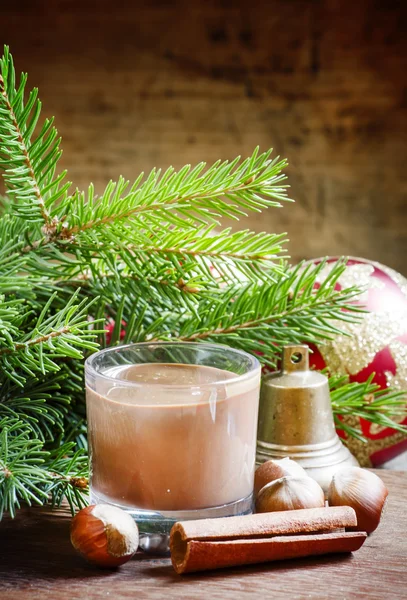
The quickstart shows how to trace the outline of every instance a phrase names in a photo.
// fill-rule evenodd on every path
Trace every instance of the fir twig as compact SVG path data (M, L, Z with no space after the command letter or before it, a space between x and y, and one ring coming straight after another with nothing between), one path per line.
M29 505L33 503L42 504L50 499L53 506L61 504L65 497L74 513L75 507L84 507L87 503L87 462L86 457L82 451L72 452L74 443L65 444L53 453L43 451L41 441L30 439L30 432L23 422L13 419L2 419L0 425L0 521L4 512L8 511L13 518L16 508L20 508L22 502Z
M36 372L46 373L59 371L59 367L55 360L59 356L81 359L83 357L82 350L95 350L98 346L93 340L100 331L91 329L86 316L89 308L95 301L84 299L77 304L75 303L78 297L79 291L75 291L64 308L47 317L50 308L55 298L55 293L50 297L44 306L35 324L35 328L23 335L21 340L15 341L10 332L4 340L4 345L0 349L0 361L4 366L4 375L22 386L26 380L26 375L34 377ZM16 333L16 326L13 326L12 333ZM16 323L21 324L21 320L19 316Z
M177 172L171 167L162 176L160 170L153 170L143 183L143 173L139 176L133 185L122 178L116 183L110 182L105 191L99 198L95 196L93 185L89 188L87 197L79 191L60 206L59 212L65 214L69 211L71 216L66 232L66 237L74 236L81 232L129 220L145 223L146 219L156 222L160 220L182 226L187 217L203 223L210 221L219 224L219 216L234 218L245 215L248 210L258 211L268 206L281 206L281 201L287 201L286 186L281 183L287 178L281 173L287 163L279 158L269 159L271 150L259 155L257 148L251 157L239 163L240 156L233 161L217 162L205 171L206 163L201 163L193 168L188 165Z
M41 487L47 480L46 474L42 468L44 454L41 449L42 445L41 440L30 439L29 431L22 422L15 419L1 419L0 424L0 520L5 510L9 512L14 518L16 508L20 508L22 500L30 506L33 502L40 504L47 500L47 494Z
M59 221L50 215L50 208L55 201L63 197L70 185L69 183L63 184L65 173L54 178L55 169L61 154L59 148L60 140L53 125L53 119L45 121L37 137L31 140L41 112L41 103L37 98L38 90L34 89L30 92L27 102L24 104L24 97L27 75L23 73L18 88L16 84L13 60L6 45L3 57L0 61L0 136L2 140L0 146L0 165L4 170L4 177L8 190L8 195L13 200L15 213L34 222L43 221L43 232L48 239L54 236Z
M347 376L332 376L330 380L331 400L337 428L342 430L349 435L358 439L362 442L367 441L359 429L350 425L342 420L341 417L352 416L357 416L371 423L399 431L407 435L407 426L396 422L394 417L407 418L407 392L394 390L382 389L378 385L373 383L374 373L366 381L361 383L355 382L349 383Z
M357 314L361 309L351 302L359 291L355 288L349 288L345 291L335 293L334 286L346 266L345 262L339 262L331 273L331 280L316 290L314 286L325 263L323 262L317 266L304 268L301 264L289 274L272 283L249 284L238 287L229 287L216 296L204 298L193 315L188 318L181 314L178 334L174 334L172 324L170 332L165 333L160 322L150 325L149 333L153 336L155 329L161 330L160 335L151 339L177 339L181 341L213 341L232 345L250 351L261 353L261 361L274 367L282 346L288 343L316 342L330 338L340 331L334 321L347 320L357 320Z

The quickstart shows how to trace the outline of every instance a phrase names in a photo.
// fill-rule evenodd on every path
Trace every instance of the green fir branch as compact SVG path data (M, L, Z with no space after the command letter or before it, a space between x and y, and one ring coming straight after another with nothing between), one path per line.
M82 195L66 198L66 205L58 204L59 221L64 213L69 217L52 237L44 236L22 247L21 252L49 253L49 261L61 259L62 252L68 252L75 257L78 269L85 268L96 257L104 257L112 269L118 258L136 273L145 276L146 264L157 272L166 269L176 269L180 277L187 278L190 271L211 277L208 261L215 263L221 275L229 281L237 282L238 278L231 265L245 278L264 277L274 271L283 272L281 260L283 253L282 244L286 242L283 235L261 234L245 231L232 233L229 229L219 233L212 232L219 217L236 216L244 210L257 210L261 207L277 204L270 198L281 197L282 190L273 184L286 176L279 174L286 163L268 160L269 152L258 156L256 150L253 156L239 164L237 159L230 165L216 164L197 179L195 170L185 179L183 188L173 183L174 177L163 176L154 187L149 178L138 188L140 177L127 195L128 182L121 181L115 186L109 185L102 198L95 198L92 190L87 203ZM198 201L196 194L184 201L181 214L170 198L173 189L185 194L201 185L201 179L210 181L220 195L209 199L206 195ZM246 179L248 170L250 182L238 184L246 190L236 195L226 185L240 178ZM134 210L121 210L132 201L137 204ZM73 225L69 222L70 218L81 222ZM223 192L218 189L225 177ZM51 243L57 243L58 247L46 248ZM82 200L80 206L76 202L79 196ZM166 223L165 236L162 223Z
M130 228L109 228L101 254L107 254L107 246L118 251L128 267L135 273L147 273L153 269L159 272L164 269L169 272L175 271L179 277L188 278L200 276L209 281L215 277L222 279L224 283L237 283L273 278L277 274L284 274L286 270L285 255L282 245L288 242L284 234L280 235L263 233L255 233L247 230L232 232L229 228L219 232L214 231L214 225L197 227L185 222L183 227L172 226L166 229L159 225L152 226L146 231Z
M41 122L41 103L36 89L26 94L27 75L23 75L17 84L12 58L7 47L0 62L0 165L8 196L0 199L0 518L5 510L13 516L21 504L46 503L58 506L66 499L73 510L87 503L87 449L83 358L101 346L151 340L213 341L255 353L264 364L275 366L281 347L288 343L316 342L336 336L342 322L357 320L360 309L354 302L358 290L353 288L337 291L337 283L347 263L339 260L322 284L319 280L325 265L290 267L284 249L285 235L218 229L224 216L237 220L249 212L282 206L288 200L284 161L256 149L250 157L179 169L155 170L131 183L121 178L98 195L93 187L70 194L65 172L57 174L61 143L51 118ZM406 428L393 422L392 418L404 416L405 396L393 390L379 390L370 380L362 385L331 379L333 408L338 427L362 440L362 433L340 419L348 414L405 432Z
M27 427L31 429L33 435L45 443L53 442L64 432L65 424L71 402L72 389L66 390L66 378L72 374L62 371L52 377L51 382L46 375L42 380L34 379L26 381L23 389L19 386L10 384L10 379L1 386L0 419L7 416L25 423Z
M16 509L21 508L21 501L31 506L32 502L40 504L47 500L47 495L42 486L47 482L47 477L42 467L44 460L41 440L30 437L30 432L23 422L13 419L3 418L0 422L0 519L6 510L14 518Z
M16 509L20 508L22 504L43 504L49 500L53 506L60 506L63 500L67 500L74 514L75 508L81 508L87 504L88 483L87 478L87 457L81 450L74 452L74 443L68 443L60 446L58 450L53 452L44 451L41 440L30 438L30 431L23 422L13 419L3 418L0 422L0 521L4 512L9 512L12 518L16 513Z
M43 223L43 230L46 236L54 236L57 220L51 216L50 211L53 204L64 197L70 185L69 183L63 183L65 172L56 177L55 171L61 152L59 148L60 142L52 119L45 120L37 136L33 137L41 113L41 103L38 98L38 91L35 87L29 94L26 102L24 102L25 88L27 81L27 74L22 74L17 87L13 60L6 45L3 57L0 61L0 166L4 171L4 179L7 186L8 197L12 200L16 214L33 222Z
M350 287L344 291L335 291L336 282L347 265L345 261L339 261L333 268L329 280L315 290L315 285L325 263L304 268L301 264L288 275L273 283L250 284L234 288L230 287L216 296L205 298L199 305L196 313L188 318L181 314L179 332L175 335L165 332L158 335L157 339L177 339L181 341L210 341L227 344L252 352L260 352L264 363L274 366L283 345L290 343L316 342L331 338L340 331L334 321L356 321L361 308L352 303L359 290ZM158 321L153 329L160 330L162 324ZM150 328L150 336L154 333Z
M407 426L396 422L394 417L407 418L407 392L391 389L382 389L377 384L373 383L374 373L364 382L349 382L348 376L330 376L330 387L332 406L335 418L336 427L350 436L355 437L362 442L367 441L359 429L348 424L342 418L348 416L355 416L377 425L393 429L407 435Z
M67 238L88 230L97 230L118 222L137 221L142 225L147 221L155 222L159 221L182 226L186 217L202 223L213 222L219 224L219 217L238 218L247 214L247 211L257 211L270 206L281 206L281 201L287 201L286 186L281 183L287 178L281 172L287 166L286 160L270 159L271 150L260 154L257 148L250 157L241 162L239 157L232 161L217 162L205 171L206 163L201 163L192 169L189 164L177 172L171 167L162 174L160 170L153 169L144 181L142 173L132 185L122 178L116 183L110 182L102 195L97 197L91 185L87 195L77 191L72 198L68 198L58 207L59 214L70 214L66 231Z
M70 507L72 514L75 514L75 510L87 506L88 502L88 460L85 452L81 449L75 450L75 442L68 442L49 455L44 466L47 470L49 480L44 487L45 492L50 499L52 507L59 507L65 499Z
M78 290L71 297L64 308L49 316L47 314L55 297L55 293L48 299L36 321L34 328L17 340L10 335L5 336L3 345L0 349L0 362L3 366L4 375L23 387L27 376L34 377L37 372L43 374L60 371L56 359L63 357L78 359L83 359L83 350L97 350L97 344L93 340L100 331L91 329L87 316L88 311L95 300L84 299L77 304Z

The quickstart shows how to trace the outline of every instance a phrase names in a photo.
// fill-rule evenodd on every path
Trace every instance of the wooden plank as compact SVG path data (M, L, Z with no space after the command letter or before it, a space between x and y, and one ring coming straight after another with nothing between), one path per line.
M84 3L61 0L21 0L16 3L0 3L1 39L11 45L19 70L28 70L31 84L39 86L45 114L54 115L63 139L63 164L77 187L84 188L92 180L99 192L110 178L117 179L120 173L132 180L141 170L214 160L249 154L258 143L264 149L273 145L277 153L288 157L291 194L298 204L248 217L247 225L259 231L288 231L291 239L290 252L294 261L329 254L357 255L378 260L407 274L407 178L404 159L407 153L407 102L406 98L407 40L404 29L407 3L370 0L343 3L332 0L263 0L253 3L238 1L142 0L136 4L94 0Z
M116 571L102 571L88 565L75 553L69 542L69 528L70 516L66 510L51 511L35 508L21 510L14 521L6 517L0 526L1 545L0 554L0 596L2 600L21 598L25 600L48 599L53 600L114 598L118 600L130 598L167 599L207 599L296 598L322 599L326 598L400 600L404 597L407 585L407 544L405 535L407 519L406 501L407 497L407 474L393 471L377 471L389 488L389 500L385 515L378 529L355 555L320 557L259 566L239 568L182 577L175 575L168 558L150 557L140 553L131 561Z

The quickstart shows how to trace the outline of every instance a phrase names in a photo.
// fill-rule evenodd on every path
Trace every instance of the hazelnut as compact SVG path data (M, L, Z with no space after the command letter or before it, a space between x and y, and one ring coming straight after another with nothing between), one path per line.
M118 508L110 505L99 504L86 507L78 512L73 519L71 525L71 542L76 551L91 563L103 567L116 567L128 561L135 553L138 547L139 537L137 525L130 515Z
M334 475L328 490L328 502L330 506L350 506L355 510L357 517L357 526L355 529L369 533L373 532L379 524L386 501L388 495L388 491L385 485L379 477L370 471L357 467L340 468Z
M307 477L306 471L296 462L288 457L279 460L275 459L268 460L262 464L256 469L254 483L254 496L256 497L260 490L262 488L267 484L282 477L291 475L301 477Z
M325 499L323 490L316 481L308 477L286 476L271 482L264 486L260 491L256 500L256 512L268 512L294 510L301 509L323 507L325 506Z

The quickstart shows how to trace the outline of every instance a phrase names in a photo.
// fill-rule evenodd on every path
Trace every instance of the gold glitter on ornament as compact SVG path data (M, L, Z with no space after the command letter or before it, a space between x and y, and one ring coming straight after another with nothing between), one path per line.
M396 374L385 372L387 385L400 390L407 390L407 344L396 339L407 332L407 279L392 269L376 262L351 257L359 263L347 266L338 281L342 288L355 286L364 291L356 298L362 305L369 299L369 291L373 289L381 289L388 299L387 306L383 301L384 310L362 315L361 322L354 324L336 322L337 327L350 335L339 335L333 340L317 346L331 373L356 375L371 364L377 353L388 347L396 364ZM349 436L345 442L352 453L358 460L362 466L372 466L370 456L376 452L390 447L405 439L405 433L395 432L381 439L368 439L367 444ZM384 273L395 283L400 292L400 296L379 277L374 275L375 269ZM318 276L318 282L322 283L330 273L336 263L328 263ZM359 416L345 416L345 422L355 427L360 427ZM370 423L369 434L376 435L388 428ZM393 417L395 422L402 422L406 416Z
M395 338L407 332L407 317L400 320L400 316L387 312L385 313L370 313L363 315L361 323L346 323L338 322L337 326L350 336L339 334L331 341L319 345L319 349L329 369L332 374L346 374L355 375L368 366L373 360L378 352L390 345Z
M396 374L387 371L385 374L388 387L392 387L399 390L407 390L407 345L407 344L396 340L389 344L389 349L396 365ZM388 427L372 423L369 430L370 434L376 435L386 429ZM406 413L398 417L396 416L392 417L392 420L397 423L401 423L406 417ZM407 398L407 391L406 392L406 400Z
M367 442L365 443L353 437L348 435L343 441L348 448L352 454L358 461L361 467L371 467L372 465L370 458L370 454L368 449ZM357 416L347 415L343 419L344 423L350 426L360 430L360 420Z
M389 448L406 439L405 434L401 432L395 432L395 433L384 438L374 440L368 439L366 443L361 442L355 438L349 436L343 441L362 467L372 467L371 455L381 450ZM347 416L344 419L345 422L354 427L360 428L359 417Z
M394 376L391 372L386 372L386 378L388 386L401 390L407 390L407 343L396 340L389 344L389 349L396 365L396 373Z

